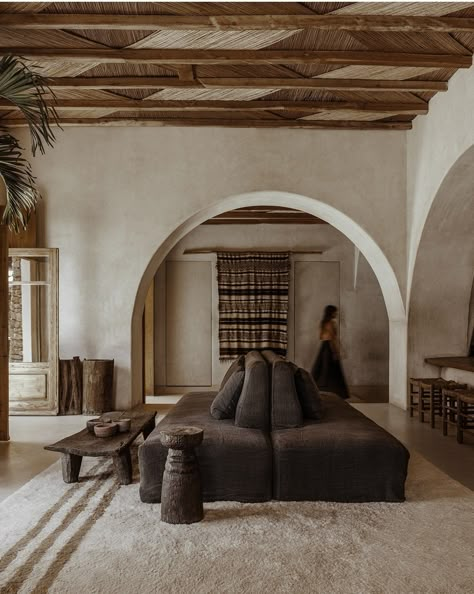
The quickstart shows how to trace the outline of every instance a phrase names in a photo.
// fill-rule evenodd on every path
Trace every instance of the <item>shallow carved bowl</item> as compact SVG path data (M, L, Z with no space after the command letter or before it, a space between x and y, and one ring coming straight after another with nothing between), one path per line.
M119 428L119 432L123 433L129 431L131 427L131 419L129 418L120 418L115 421Z
M108 423L100 423L95 425L94 430L95 436L103 438L110 437L114 435L118 432L119 427L118 427L117 423L110 422Z
M94 418L96 419L91 419L87 421L86 426L89 432L93 434L94 434L94 429L95 425L100 424L98 423L103 423L100 418Z

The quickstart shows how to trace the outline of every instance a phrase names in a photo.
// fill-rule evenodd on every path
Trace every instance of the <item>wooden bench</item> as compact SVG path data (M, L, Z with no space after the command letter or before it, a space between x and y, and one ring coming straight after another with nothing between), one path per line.
M83 456L102 457L112 457L120 483L124 485L130 484L132 480L132 465L130 451L130 446L141 432L145 440L155 427L155 420L156 412L130 411L105 413L100 417L102 421L115 420L121 417L131 419L131 427L128 432L120 433L108 438L99 438L85 429L61 440L51 445L45 446L45 449L62 453L62 468L63 478L66 483L72 483L78 481Z

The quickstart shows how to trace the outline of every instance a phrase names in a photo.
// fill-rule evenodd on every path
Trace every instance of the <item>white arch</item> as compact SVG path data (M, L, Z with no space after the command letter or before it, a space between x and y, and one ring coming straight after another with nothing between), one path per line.
M197 212L177 227L159 247L149 262L138 287L132 318L131 356L132 378L132 402L137 403L141 402L142 384L142 356L141 325L146 293L155 273L170 251L179 241L193 229L210 218L233 209L256 205L289 207L309 213L328 222L350 239L358 248L371 266L379 282L385 302L389 321L390 344L389 385L390 402L404 408L406 407L406 369L407 365L406 320L405 308L397 279L392 267L379 246L365 230L344 213L325 203L309 197L287 192L273 191L258 191L227 197Z

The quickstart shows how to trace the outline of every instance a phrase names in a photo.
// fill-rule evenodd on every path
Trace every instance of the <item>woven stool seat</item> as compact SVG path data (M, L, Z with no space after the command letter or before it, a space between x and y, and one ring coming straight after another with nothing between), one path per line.
M409 403L410 417L415 410L418 414L419 422L424 422L425 413L429 414L431 428L435 428L435 419L436 415L443 416L443 390L456 390L466 388L466 384L460 384L452 380L447 380L440 377L432 378L410 378ZM447 426L443 425L443 431L447 430ZM452 411L450 408L450 419L453 415Z

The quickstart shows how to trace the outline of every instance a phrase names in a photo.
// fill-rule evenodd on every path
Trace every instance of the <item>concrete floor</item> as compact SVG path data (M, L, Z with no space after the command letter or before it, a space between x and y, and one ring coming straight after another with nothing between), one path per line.
M11 442L0 442L0 501L9 496L32 478L57 460L60 454L44 450L43 446L54 442L68 435L84 428L87 417L79 416L45 417L14 416L10 418ZM410 419L407 412L385 403L353 403L353 406L397 437L411 450L415 450L456 480L474 490L474 439L469 435L464 445L457 444L452 428L450 437L443 437L440 429L431 429L427 423L421 425L416 418ZM161 416L165 411L160 407Z

